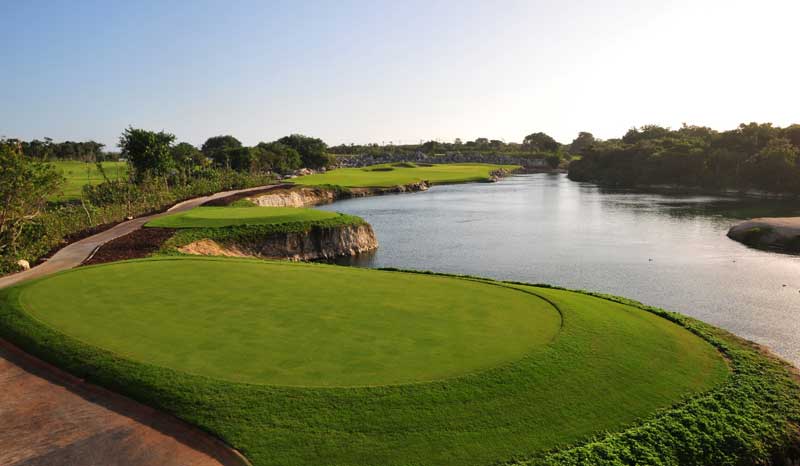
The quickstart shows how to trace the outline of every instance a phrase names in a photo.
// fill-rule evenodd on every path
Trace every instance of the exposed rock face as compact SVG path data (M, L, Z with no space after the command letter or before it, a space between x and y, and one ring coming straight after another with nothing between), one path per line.
M238 257L253 257L269 259L308 260L324 260L342 256L349 256L373 250L379 246L372 228L369 224L362 224L328 228L314 227L306 232L275 233L267 235L256 243L246 244L221 244L209 239L200 240L178 248L182 252L187 254Z
M247 198L258 206L267 207L303 207L331 203L339 197L336 191L322 188L304 187L299 187L295 188L281 189Z
M800 253L800 217L788 217L784 218L757 218L734 225L728 232L728 237L753 247Z
M426 191L431 185L425 180L415 183L398 186L378 188L352 188L348 190L339 190L317 187L297 187L275 190L247 198L258 206L273 207L305 207L331 203L339 199L387 194Z

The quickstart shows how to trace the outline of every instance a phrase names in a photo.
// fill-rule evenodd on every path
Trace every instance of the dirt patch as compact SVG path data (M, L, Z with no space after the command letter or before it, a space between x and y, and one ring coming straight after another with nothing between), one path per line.
M242 257L249 257L250 255L235 248L229 247L224 247L212 240L208 239L203 239L178 248L179 251L185 254L209 256Z
M146 257L159 250L164 243L175 233L175 229L161 228L142 228L110 241L101 246L88 260L84 261L82 265L92 265L123 260Z
M277 185L258 190L254 190L242 193L238 193L216 199L211 200L201 205L204 206L227 206L236 201L242 199L256 196L276 190L285 190L294 187L295 185L287 183Z

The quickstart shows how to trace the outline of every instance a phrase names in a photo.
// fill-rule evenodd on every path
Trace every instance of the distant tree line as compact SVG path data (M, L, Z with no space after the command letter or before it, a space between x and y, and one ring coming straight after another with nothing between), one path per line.
M190 172L211 167L232 169L237 171L258 173L271 172L284 174L303 167L318 169L330 165L332 160L328 152L328 147L321 139L295 134L283 137L276 141L259 143L251 147L246 147L235 137L228 135L215 136L207 139L199 149L188 142L176 143L176 136L165 131L156 132L132 127L126 129L120 138L119 145L121 152L104 152L105 145L92 140L81 142L68 141L55 142L50 138L27 141L16 139L3 139L4 143L17 148L24 157L39 161L72 160L76 161L95 162L124 158L130 162L136 176L140 179L147 173L158 176Z
M517 164L524 167L541 168L543 163L552 168L563 166L586 147L596 141L590 132L581 132L570 144L561 144L544 132L534 132L524 137L521 143L484 138L464 142L458 137L452 143L431 140L417 144L395 145L391 143L359 145L351 144L343 144L329 148L329 153L335 154L339 163L348 166L360 166L378 163L386 163L400 161L427 161L437 163L449 163L472 162Z
M676 130L654 125L631 129L622 138L594 142L580 149L581 159L572 161L569 167L569 177L574 180L626 186L659 185L675 185L722 190L755 190L778 193L800 193L800 125L792 125L785 128L776 127L769 123L747 123L732 130L719 132L706 127L684 125Z
M91 162L115 159L117 154L108 153L103 150L105 145L92 140L81 142L68 141L60 142L55 142L50 138L47 137L42 140L35 139L30 141L25 141L14 139L8 139L7 142L18 146L24 156L41 161L54 160L74 160L87 162Z

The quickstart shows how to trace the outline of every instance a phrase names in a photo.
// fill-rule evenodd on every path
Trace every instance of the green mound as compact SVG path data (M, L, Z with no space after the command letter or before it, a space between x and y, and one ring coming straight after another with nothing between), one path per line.
M218 228L234 226L275 225L286 223L316 222L334 219L341 217L340 213L311 209L284 207L199 207L188 211L158 218L147 223L146 227L181 228Z
M721 395L719 403L738 403L729 387L742 387L743 372L731 376L720 353L704 339L672 321L632 305L568 291L488 281L309 264L278 263L247 260L182 258L126 262L75 270L0 292L0 332L30 351L88 379L175 414L215 434L242 451L256 465L474 465L542 458L547 452L657 417L710 390ZM777 397L770 395L762 410L746 399L729 410L752 413L776 423ZM750 427L734 436L708 437L709 448L735 448L742 438L767 431ZM686 417L690 432L740 423L719 419L707 420L694 411ZM640 454L670 454L684 444L656 433L647 438L661 439ZM753 397L763 392L745 387Z
M296 386L341 386L398 384L446 378L490 368L517 359L546 345L559 332L560 315L546 301L518 291L459 279L342 268L326 268L270 263L172 260L113 264L60 275L34 284L23 291L20 301L34 317L73 337L138 361L231 381ZM96 290L84 283L114 283ZM356 283L360 291L342 293Z
M325 173L300 177L290 181L305 185L333 185L351 188L362 187L387 187L404 185L426 181L435 184L456 183L488 180L491 172L502 168L509 169L518 168L510 165L474 164L440 164L436 165L384 164L361 168L344 168L329 171Z

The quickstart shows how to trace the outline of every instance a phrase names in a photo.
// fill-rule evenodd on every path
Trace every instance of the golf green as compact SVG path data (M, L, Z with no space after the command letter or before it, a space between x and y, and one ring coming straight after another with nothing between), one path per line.
M198 207L185 212L169 215L152 220L145 225L149 227L178 228L220 228L234 226L274 225L292 222L310 222L330 220L342 217L340 213L312 209L285 207Z
M458 279L341 268L324 268L274 263L166 260L114 264L59 275L27 287L21 298L26 309L36 318L78 339L139 361L230 381L295 386L347 386L395 384L442 379L490 368L519 358L548 344L558 332L561 316L543 299L511 289ZM344 291L359 283L368 284L355 293ZM86 284L101 282L111 285L97 288Z

